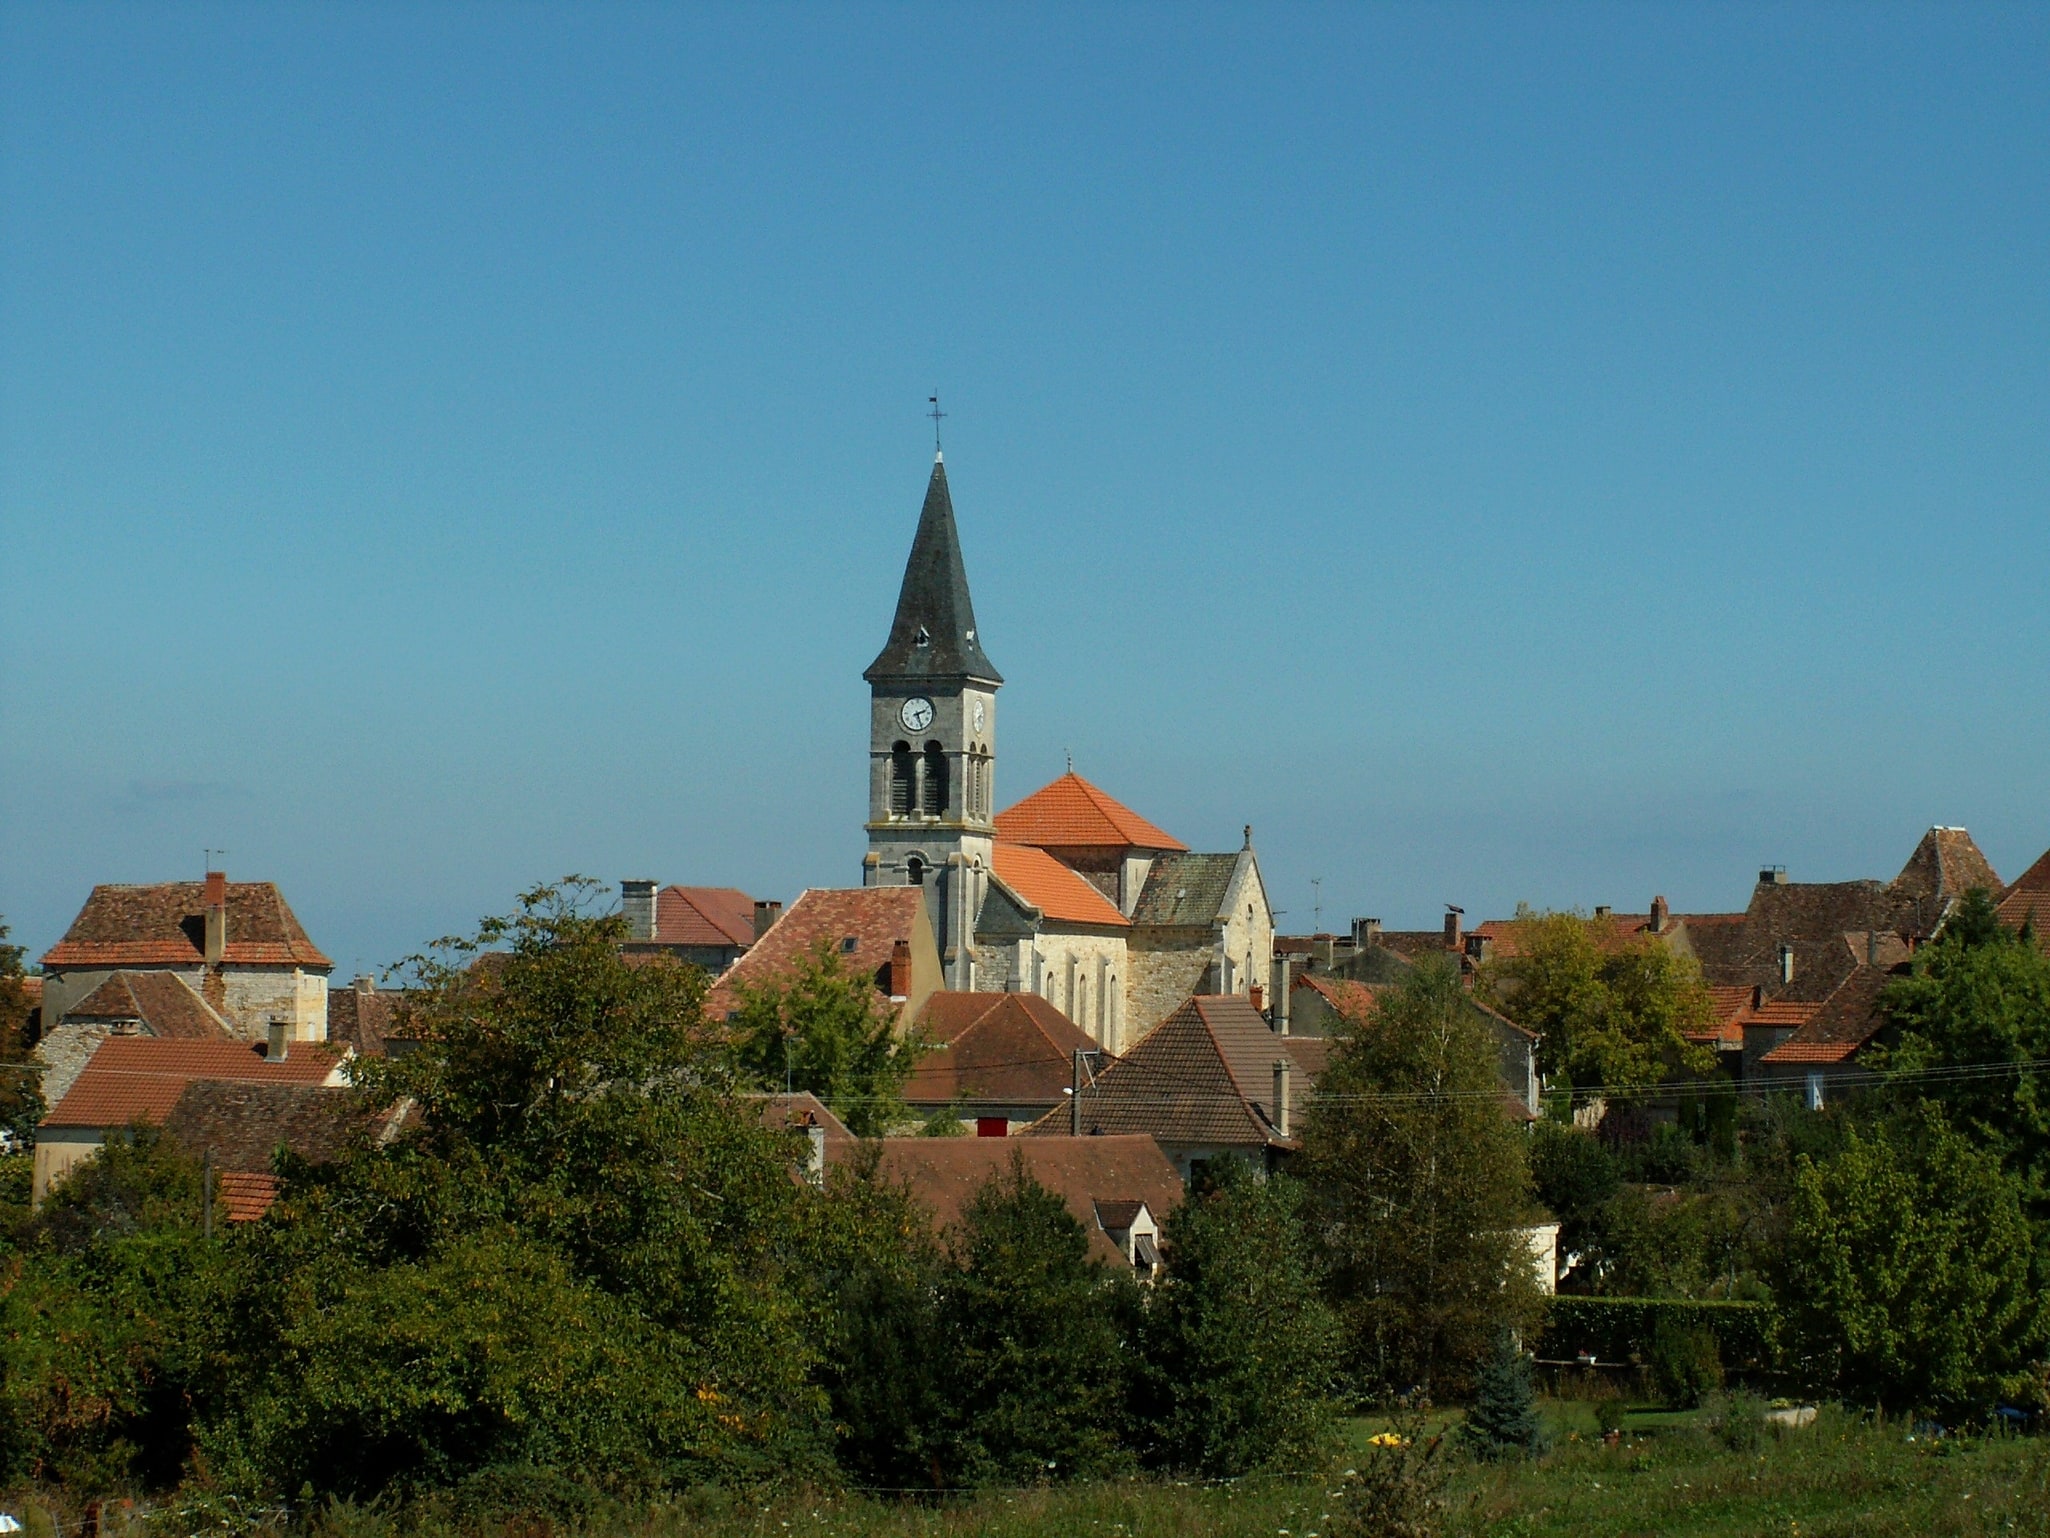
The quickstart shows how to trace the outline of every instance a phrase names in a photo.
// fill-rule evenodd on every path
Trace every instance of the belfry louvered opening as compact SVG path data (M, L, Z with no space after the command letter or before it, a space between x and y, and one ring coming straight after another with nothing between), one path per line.
M931 740L925 746L924 754L923 803L922 809L926 815L935 817L944 816L948 805L948 764L941 744Z
M914 810L915 760L909 744L900 740L892 746L890 777L889 810L894 816L907 816Z

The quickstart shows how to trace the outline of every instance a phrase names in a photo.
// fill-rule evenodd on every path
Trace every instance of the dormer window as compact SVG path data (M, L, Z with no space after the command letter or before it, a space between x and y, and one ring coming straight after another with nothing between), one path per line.
M840 946L842 954L853 954L858 948L858 936L844 936Z
M914 644L922 649L931 646L931 637L927 628L921 624L916 631L914 637Z

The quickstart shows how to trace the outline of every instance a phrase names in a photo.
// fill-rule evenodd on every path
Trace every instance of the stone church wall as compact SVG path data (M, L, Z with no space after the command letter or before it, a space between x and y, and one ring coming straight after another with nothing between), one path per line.
M1127 1031L1124 1044L1128 1048L1193 994L1212 984L1209 975L1216 954L1213 932L1178 929L1134 930L1128 952L1129 969Z

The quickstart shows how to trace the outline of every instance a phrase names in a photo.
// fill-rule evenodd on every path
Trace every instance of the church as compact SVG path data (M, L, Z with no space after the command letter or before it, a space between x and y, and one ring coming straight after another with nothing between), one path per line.
M1046 998L1108 1051L1121 1054L1191 994L1249 994L1258 1009L1273 954L1273 919L1247 827L1239 850L1201 854L1071 771L1005 810L996 810L997 694L1003 683L979 636L942 455L937 452L887 642L863 675L871 687L869 813L862 885L921 887L941 956L944 988L960 991L1027 991Z

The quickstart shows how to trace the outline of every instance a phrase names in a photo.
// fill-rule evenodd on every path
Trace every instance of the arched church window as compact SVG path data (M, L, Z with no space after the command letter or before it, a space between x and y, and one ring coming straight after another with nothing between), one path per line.
M930 741L925 745L924 760L923 811L927 816L943 816L948 806L948 766L941 744L936 741Z
M909 744L899 740L893 746L891 757L889 809L892 815L907 816L914 810L915 761Z
M926 862L919 855L911 855L907 861L907 872L909 884L915 886L924 886L926 872Z

